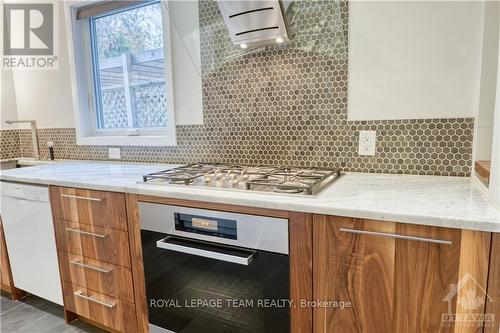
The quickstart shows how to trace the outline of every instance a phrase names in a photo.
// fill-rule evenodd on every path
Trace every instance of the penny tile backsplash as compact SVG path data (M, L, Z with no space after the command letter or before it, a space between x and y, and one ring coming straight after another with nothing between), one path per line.
M0 130L0 159L5 159L10 158L17 157L21 156L20 142L19 131L17 130Z
M174 147L122 147L122 161L187 163L200 161L251 164L337 167L349 171L469 176L471 171L474 118L370 121L347 121L348 17L347 3L325 0L295 1L287 12L292 43L284 47L275 47L250 51L244 54L232 48L216 2L212 1L200 1L200 22L204 119L204 125L177 126L178 145ZM74 128L39 129L40 154L46 158L48 154L45 142L53 140L56 158L108 160L107 146L77 146ZM31 147L31 132L27 130L12 131L0 131L2 158L33 155ZM361 130L377 130L376 156L358 156L358 135Z

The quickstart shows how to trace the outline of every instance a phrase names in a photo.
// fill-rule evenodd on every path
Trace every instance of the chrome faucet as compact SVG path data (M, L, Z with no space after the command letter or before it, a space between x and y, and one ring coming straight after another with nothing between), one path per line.
M9 124L26 123L30 123L31 127L32 145L33 143L34 156L36 159L40 159L39 152L39 148L37 134L37 129L36 120L7 120L6 123Z

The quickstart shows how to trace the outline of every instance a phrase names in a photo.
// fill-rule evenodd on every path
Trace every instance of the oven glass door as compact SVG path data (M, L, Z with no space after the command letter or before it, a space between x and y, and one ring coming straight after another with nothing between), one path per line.
M142 230L142 240L147 297L150 323L174 332L184 333L241 332L267 332L271 333L288 332L290 328L289 281L289 261L287 255L243 249L236 249L216 244L189 240L151 231ZM191 249L195 254L185 253L184 249ZM213 252L218 259L209 258Z

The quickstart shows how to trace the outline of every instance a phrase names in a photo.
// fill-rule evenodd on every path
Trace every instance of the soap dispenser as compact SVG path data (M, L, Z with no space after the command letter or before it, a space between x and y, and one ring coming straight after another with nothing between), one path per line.
M49 156L50 160L54 160L55 159L54 154L54 147L53 149L54 143L52 141L48 141L50 142L47 142L47 144L49 151Z

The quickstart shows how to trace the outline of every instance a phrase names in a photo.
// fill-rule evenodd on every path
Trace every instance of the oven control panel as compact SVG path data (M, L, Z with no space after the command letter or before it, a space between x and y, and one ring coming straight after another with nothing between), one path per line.
M160 204L139 202L139 209L141 224L141 229L212 242L284 254L288 254L288 219L216 211L212 210L184 207Z

